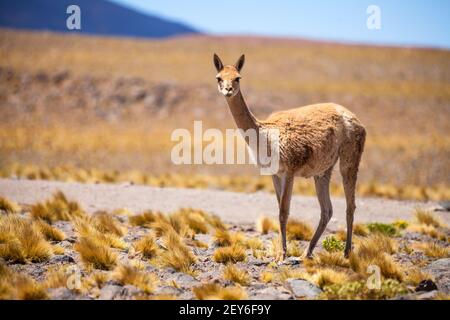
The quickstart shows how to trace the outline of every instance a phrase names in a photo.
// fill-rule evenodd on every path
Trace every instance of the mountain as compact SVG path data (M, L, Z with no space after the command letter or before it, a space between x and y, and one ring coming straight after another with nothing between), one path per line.
M184 24L168 20L152 15L147 15L105 0L0 0L0 27L36 30L43 30L75 33L73 32L103 35L160 38L185 34L199 33L198 31ZM66 13L67 7L73 4L79 5L81 12L81 30L68 30L66 26L66 20L71 15Z

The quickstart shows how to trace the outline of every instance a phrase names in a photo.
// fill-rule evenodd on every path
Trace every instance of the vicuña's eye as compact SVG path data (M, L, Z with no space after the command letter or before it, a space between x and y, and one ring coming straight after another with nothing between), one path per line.
M239 77L234 80L239 83L241 78Z
M219 77L217 78L216 78L218 82L222 82L223 80L223 79Z

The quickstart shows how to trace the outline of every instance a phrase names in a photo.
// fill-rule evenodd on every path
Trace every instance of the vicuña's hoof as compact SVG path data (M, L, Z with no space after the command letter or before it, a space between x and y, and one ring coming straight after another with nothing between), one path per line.
M314 259L314 256L312 252L305 252L304 257L306 259L310 260Z

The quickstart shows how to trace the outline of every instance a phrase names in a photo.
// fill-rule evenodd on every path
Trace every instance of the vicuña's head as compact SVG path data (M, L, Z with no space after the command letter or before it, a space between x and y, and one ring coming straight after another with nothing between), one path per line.
M226 97L230 97L234 96L239 92L240 88L240 81L241 77L240 72L244 64L245 58L243 54L234 65L228 65L224 66L220 58L214 53L214 64L218 72L216 78L218 82L218 90Z

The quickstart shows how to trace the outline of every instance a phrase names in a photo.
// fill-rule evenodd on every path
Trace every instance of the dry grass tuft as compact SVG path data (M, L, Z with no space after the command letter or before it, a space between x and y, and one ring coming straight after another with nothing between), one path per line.
M156 276L145 272L141 271L135 267L128 265L119 265L113 272L112 278L117 281L122 285L130 284L142 290L146 293L152 293L155 287L155 284L157 280Z
M420 244L419 246L427 256L434 258L445 258L449 257L450 253L450 251L448 247L444 247L434 242L427 242L429 243Z
M259 278L261 282L268 283L282 283L289 279L304 279L312 282L311 277L308 273L301 269L297 268L295 269L290 266L283 266L277 270L273 270L274 266L272 266L262 272L261 273Z
M387 236L377 233L360 240L357 244L355 251L351 253L349 260L351 268L355 271L362 275L366 275L367 269L369 265L377 265L380 269L382 275L387 278L395 279L401 281L403 277L403 269L396 263L393 260L388 254L392 254L397 250L395 241Z
M65 249L62 247L57 245L53 245L52 248L53 254L58 255L63 255L65 253Z
M223 277L225 280L229 280L235 283L245 286L249 285L250 281L250 277L247 271L239 269L234 265L233 264L229 264L224 268L223 273Z
M84 218L77 218L73 220L74 226L78 233L80 237L83 237L91 239L96 242L104 245L105 246L121 249L125 249L128 245L116 235L113 233L105 232L106 228L99 227L98 223L94 217L86 217Z
M43 220L39 219L38 219L34 221L34 224L41 234L48 240L57 241L61 241L65 239L66 235L60 230L54 227Z
M368 300L381 299L387 299L412 292L404 284L392 279L382 280L380 290L373 290L368 288L365 281L356 281L339 284L331 285L324 287L324 292L319 297L319 299L346 300L359 300L364 299Z
M374 255L374 254L382 252L390 254L397 252L398 248L397 242L393 239L388 236L379 233L375 233L366 238L361 239L357 244L359 253L363 255L370 256Z
M357 236L364 237L365 237L372 233L369 228L368 225L359 223L353 225L353 234ZM337 231L335 235L337 239L341 240L342 241L346 241L347 236L346 231L341 229ZM376 231L376 228L379 227L383 228L383 226L392 227L389 225L380 224L374 223L376 224L369 224L374 231ZM376 233L380 233L378 232L373 232Z
M307 240L307 241L311 240L313 233L313 231L310 226L303 222L294 219L290 219L287 224L287 235L290 239L295 240Z
M277 237L272 238L267 252L268 256L273 257L276 259L280 259L282 256L282 251L281 238L279 234Z
M260 216L262 217L259 217L256 223L256 230L261 233L263 234L267 234L272 231L277 232L278 232L278 224L272 219L264 216Z
M404 279L403 279L405 283L413 285L417 285L421 282L425 280L434 280L434 278L432 275L425 272L416 267L412 267L405 270L405 275Z
M183 243L183 239L174 231L169 231L163 238L164 243L167 250L162 253L160 257L161 262L164 266L171 267L177 271L193 274L192 266L196 263L197 259L190 249Z
M48 200L43 203L37 203L31 207L31 217L38 219L42 219L50 223L59 220L70 220L75 217L84 217L85 213L77 202L73 201L69 201L64 194L60 190L54 194L52 198Z
M421 233L428 236L432 238L438 239L443 241L447 241L447 238L445 234L432 225L422 224L410 224L412 225L408 226L407 230L411 232L416 232Z
M337 284L341 284L345 283L349 281L349 277L347 273L339 271L338 271L328 268L324 269L319 270L316 274L314 274L312 278L314 283L320 287L320 288L324 288L325 286Z
M214 243L218 246L222 247L229 246L232 244L232 241L230 233L226 230L221 229L217 229L215 232L214 237Z
M354 224L353 229L353 233L354 235L363 236L368 236L370 232L366 225L362 224Z
M14 215L5 215L0 217L0 257L18 263L24 263L30 261L36 262L48 260L52 255L52 247L44 238L31 221Z
M102 288L105 283L109 280L110 280L110 276L109 272L103 271L92 271L88 277L84 279L83 284L83 288L88 290L94 288Z
M195 233L185 222L183 217L179 215L175 215L165 216L160 214L155 216L155 221L150 224L150 226L155 232L157 236L163 236L172 232L174 232L180 236L184 238L195 238Z
M101 232L113 234L119 237L121 237L125 235L127 231L126 227L125 227L112 215L106 212L102 211L94 214L93 217L93 221L95 228Z
M276 272L273 281L282 283L286 281L288 279L301 279L310 280L309 274L306 272L302 270L297 268L295 269L291 267L287 266L283 266L283 267L279 269L277 273Z
M259 278L261 282L265 283L269 283L273 281L274 281L275 276L273 272L274 271L262 271Z
M3 197L0 197L0 210L2 210L8 213L18 213L21 211L21 207L18 204Z
M113 252L110 248L101 241L94 238L82 237L78 240L80 241L74 245L74 249L79 252L82 260L87 265L97 269L105 270L109 270L113 268L116 264L117 258L117 254Z
M133 245L136 251L140 252L143 256L147 258L151 258L155 257L159 249L155 238L153 234L149 233L140 239L136 241Z
M219 216L211 214L208 214L200 210L198 213L202 214L207 221L213 228L218 229L225 229L227 228L225 224L222 221Z
M324 251L326 252L318 252L313 260L305 260L305 264L306 266L310 265L310 264L319 266L336 267L341 267L345 268L350 266L348 261L344 256L343 252L328 252Z
M217 284L212 283L196 287L192 289L197 299L202 300L243 300L248 298L246 291L242 287L238 286L230 287L222 287Z
M443 223L430 212L422 209L417 208L416 211L415 216L419 224L426 224L424 225L432 226L436 228L443 227Z
M230 246L224 247L219 248L214 252L213 259L215 262L222 263L230 263L228 262L235 263L241 261L245 261L246 259L246 252L244 247L240 245L234 245Z
M44 282L44 286L47 288L52 288L67 287L69 277L71 274L68 269L68 265L63 265L65 266L58 267L54 267L49 269L46 274L46 278Z
M183 208L171 215L173 219L179 219L182 224L185 224L192 230L196 233L200 233L204 234L208 233L209 228L207 220L205 218L206 214L202 211L189 208Z
M229 232L226 230L220 229L216 229L214 236L214 244L221 247L236 245L241 245L251 249L251 246L260 247L260 245L256 239L248 240L243 233L239 232Z
M24 300L42 300L48 298L45 288L40 284L30 277L25 275L17 275L15 278L14 283L16 294L17 299Z
M28 300L38 300L47 299L48 297L44 286L37 282L29 276L15 272L8 268L6 264L0 260L0 300L9 300L13 299Z
M264 245L262 241L259 238L255 237L251 237L253 238L248 238L245 242L245 244L246 248L254 250L260 250L264 249Z
M304 249L305 248L302 248L299 242L300 241L288 241L287 246L287 256L290 257L300 257L303 255Z
M130 216L128 217L129 223L133 226L141 226L148 227L150 223L154 222L155 221L157 216L162 214L159 212L155 212L150 210L141 214Z
M334 235L335 235L336 239L341 240L339 241L344 241L345 243L347 236L346 231L341 229L337 231L336 231Z

